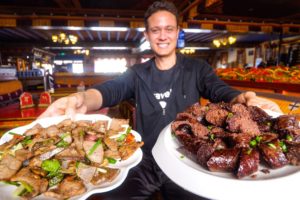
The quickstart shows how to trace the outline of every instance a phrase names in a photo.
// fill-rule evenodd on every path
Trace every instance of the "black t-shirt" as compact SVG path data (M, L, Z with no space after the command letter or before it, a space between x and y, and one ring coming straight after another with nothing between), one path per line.
M150 85L152 90L155 97L158 101L163 109L165 109L172 94L172 88L174 84L174 82L178 76L179 70L179 66L178 68L177 64L171 68L167 70L162 70L158 69L154 61L152 62L151 73L151 77L152 77Z

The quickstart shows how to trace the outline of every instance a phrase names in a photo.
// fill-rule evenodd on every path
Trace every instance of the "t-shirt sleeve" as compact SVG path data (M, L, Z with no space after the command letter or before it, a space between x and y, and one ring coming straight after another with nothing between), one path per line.
M201 69L199 73L199 77L200 77L198 81L199 86L201 89L203 94L202 96L207 99L214 103L223 101L225 102L229 102L235 97L241 93L240 91L233 88L227 84L218 77L213 69L208 63L204 61L200 61Z
M91 88L99 90L101 92L103 99L102 107L109 107L114 106L121 102L121 101L133 98L134 94L134 71L129 68L128 70L119 76L114 79L105 82L101 84L97 84L91 87Z

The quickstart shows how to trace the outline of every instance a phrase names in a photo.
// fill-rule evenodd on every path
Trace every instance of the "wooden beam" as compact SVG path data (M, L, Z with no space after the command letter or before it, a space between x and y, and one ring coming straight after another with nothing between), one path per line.
M112 9L108 9L86 8L68 8L64 6L64 7L55 8L55 7L50 8L40 7L28 7L24 6L21 10L18 6L4 6L0 5L0 13L3 14L13 14L15 13L19 15L25 14L28 15L28 13L34 13L42 15L50 15L51 13L54 15L64 15L68 14L73 15L80 15L84 16L86 13L89 17L89 15L98 16L117 16L121 17L125 16L130 17L134 16L137 17L144 17L145 10L132 10Z
M80 3L79 0L72 0L72 2L75 8L80 9L82 8Z
M63 0L54 0L56 4L59 4L57 5L61 8L66 8L63 2L65 1Z
M181 10L180 16L183 16L184 15L191 10L194 6L198 6L203 0L196 0L194 1L182 11Z

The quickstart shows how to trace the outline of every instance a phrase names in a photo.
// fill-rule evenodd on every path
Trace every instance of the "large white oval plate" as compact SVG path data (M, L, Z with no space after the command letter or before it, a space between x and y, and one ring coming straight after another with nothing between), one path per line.
M81 195L70 198L70 200L82 200L86 199L93 194L106 192L112 190L116 188L122 184L126 178L129 170L135 166L142 160L143 154L141 149L139 148L133 155L126 160L122 161L110 166L111 167L120 169L120 173L118 175L111 183L106 183L96 186L91 185L93 184L87 185L87 192ZM0 140L0 145L11 139L12 135L7 133L10 132L22 134L28 129L32 127L39 122L43 127L47 127L51 125L56 124L67 118L66 116L59 116L55 117L40 119L35 121L28 125L16 128L6 132ZM0 182L0 192L1 196L0 199L11 200L15 200L20 199L12 195L16 187L11 185L5 184ZM89 121L106 120L111 121L111 118L104 115L96 114L89 115L77 114L74 119L75 121L82 120L91 120ZM53 200L53 198L49 198L42 195L34 198L34 200ZM141 137L136 131L132 130L131 132L135 137L137 141L141 141Z
M211 172L205 169L193 160L183 155L180 151L181 144L178 141L171 133L171 123L162 130L162 131L152 151L155 160L159 166L168 177L183 188L197 195L211 199L222 200L239 200L268 199L288 199L290 200L299 199L300 170L300 166L286 166L282 168L273 170L269 168L270 173L266 174L259 170L267 168L262 165L254 178L248 177L242 179L238 179L231 173L223 173ZM275 118L280 114L268 111L266 112Z

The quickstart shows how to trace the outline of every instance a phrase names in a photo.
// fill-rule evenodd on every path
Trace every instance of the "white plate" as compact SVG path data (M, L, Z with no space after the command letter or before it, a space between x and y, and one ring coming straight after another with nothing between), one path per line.
M224 173L210 172L191 159L183 155L178 149L182 146L178 141L176 137L171 135L171 124L163 129L152 151L155 160L159 166L170 179L185 189L197 195L211 199L228 200L277 199L287 199L291 200L295 199L299 199L300 167L298 166L287 166L275 170L269 169L270 173L266 174L259 170L256 174L256 178L246 177L242 179L238 179L231 173ZM268 113L274 117L276 117L280 114L268 111ZM266 167L260 166L260 169L266 169Z
M128 172L131 168L135 166L142 160L143 154L141 149L139 148L131 157L124 161L118 162L115 164L109 166L120 169L120 172L116 178L112 182L99 185L100 186L87 185L87 192L81 195L70 198L70 200L82 200L86 199L93 194L106 192L114 189L121 185L124 181L127 176ZM21 127L16 128L6 132L0 140L0 145L9 140L13 137L7 132L12 132L22 134L28 129L32 127L39 122L43 127L47 127L51 125L56 124L67 118L66 116L60 116L58 117L46 118L35 121L28 125ZM15 200L20 198L14 197L12 194L16 187L11 185L3 184L5 183L0 183L0 192L1 196L0 199L11 200ZM112 119L104 115L95 114L91 115L85 115L79 114L75 116L75 121L82 120L89 120L93 121L102 120L107 120L110 122ZM53 200L53 198L49 198L42 195L34 198L34 200ZM132 130L131 132L135 137L137 141L141 141L141 137L136 131Z

